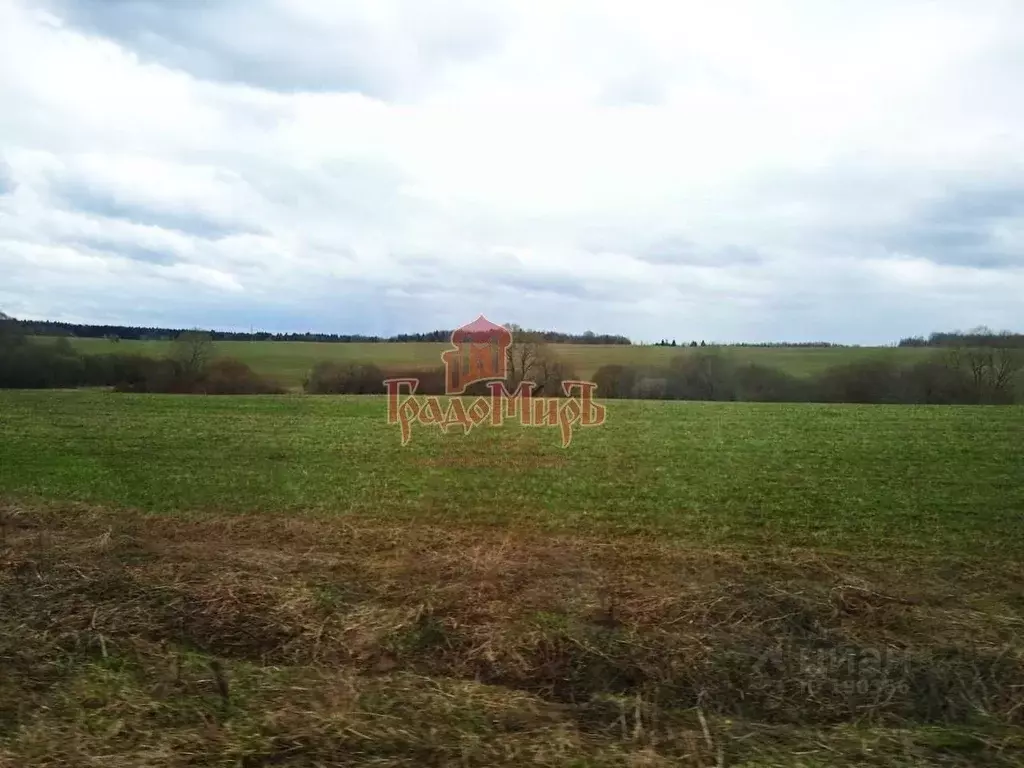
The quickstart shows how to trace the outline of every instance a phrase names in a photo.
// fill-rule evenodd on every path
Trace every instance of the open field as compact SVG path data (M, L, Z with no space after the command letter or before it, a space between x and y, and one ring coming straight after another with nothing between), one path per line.
M303 378L313 365L323 360L332 360L374 363L383 368L437 368L441 363L440 353L449 345L429 343L347 343L301 342L223 341L216 344L218 354L234 357L248 364L259 373L273 377L284 386L293 388L301 386ZM773 366L793 375L812 375L838 364L888 356L911 361L934 354L935 350L924 348L765 348L747 347L727 350L741 360ZM589 377L599 367L606 364L647 365L663 364L680 354L686 354L689 348L644 346L553 344L559 357L572 364L580 376ZM168 353L171 342L126 340L115 343L102 339L81 338L71 340L75 346L85 352L138 352L158 356Z
M154 396L72 391L0 392L4 438L0 450L0 492L162 512L357 513L379 517L629 533L646 532L710 545L748 543L838 548L874 553L882 536L888 546L952 556L967 551L1024 551L1024 527L1019 525L1024 502L1024 407L851 406L644 402L608 402L608 423L597 429L577 430L569 450L561 449L557 429L476 429L466 436L414 428L411 445L401 447L397 426L387 425L384 398L312 396L250 397Z
M60 391L0 393L0 765L209 766L316 765L835 766L1024 765L1024 407L794 406L730 403L610 402L606 426L577 432L569 449L559 447L557 430L508 427L444 436L421 427L404 449L380 398L166 396Z

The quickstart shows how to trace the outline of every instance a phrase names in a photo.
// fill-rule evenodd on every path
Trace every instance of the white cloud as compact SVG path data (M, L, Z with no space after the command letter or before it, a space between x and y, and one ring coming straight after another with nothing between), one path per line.
M563 0L552 2L332 3L223 0L209 4L53 0L45 11L26 0L0 0L0 271L0 302L7 311L32 315L145 323L222 324L388 333L445 326L484 312L530 325L618 332L649 340L669 336L732 339L826 338L870 342L947 327L1019 325L1024 273L1024 182L1024 7L1014 2L839 2L731 3Z

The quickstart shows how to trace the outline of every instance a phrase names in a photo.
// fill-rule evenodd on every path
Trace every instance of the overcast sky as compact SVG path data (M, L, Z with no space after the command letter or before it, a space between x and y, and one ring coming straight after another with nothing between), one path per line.
M666 0L173 0L0 0L0 310L19 317L87 322L386 334L459 326L485 313L491 320L570 331L623 333L637 339L893 341L905 335L980 325L1024 330L1024 1Z

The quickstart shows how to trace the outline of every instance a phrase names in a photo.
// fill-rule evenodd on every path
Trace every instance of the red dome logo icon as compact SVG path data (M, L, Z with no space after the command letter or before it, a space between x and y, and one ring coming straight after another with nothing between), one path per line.
M503 380L507 377L507 351L512 342L512 333L503 326L495 324L480 315L476 320L453 331L451 335L452 348L443 352L441 356L446 370L446 394L451 395L461 395L469 385L480 381Z

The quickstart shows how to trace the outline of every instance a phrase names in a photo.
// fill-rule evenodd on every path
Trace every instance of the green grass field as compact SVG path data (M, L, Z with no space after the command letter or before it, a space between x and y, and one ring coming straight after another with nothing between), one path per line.
M217 354L233 357L245 362L258 372L274 378L287 388L300 387L305 374L318 362L328 360L374 363L383 368L433 368L441 365L441 353L449 345L426 343L348 343L223 341L215 343ZM740 360L773 366L795 375L812 375L835 365L878 357L895 356L907 360L914 360L935 352L925 348L863 348L733 348L728 351ZM676 347L552 344L560 358L572 364L579 376L588 377L599 367L606 364L651 365L664 364L679 354L687 354L690 348ZM155 356L166 354L172 342L126 340L115 343L102 339L72 339L75 346L85 352L139 352Z
M546 428L475 429L467 436L416 426L410 446L400 446L398 427L385 424L386 400L375 397L189 397L70 392L0 393L5 437L0 450L0 491L167 512L214 511L292 513L314 510L379 516L650 533L709 543L752 542L877 550L880 535L891 546L953 554L971 549L1024 551L1024 526L1018 525L1024 505L1024 408L843 406L644 402L610 402L607 425L577 432L568 450L560 447L557 430Z
M609 402L607 424L579 432L564 450L554 429L511 426L444 435L420 426L404 448L377 397L202 397L75 391L7 391L0 401L0 766L524 765L623 766L1024 765L1024 407L777 405L745 403Z

